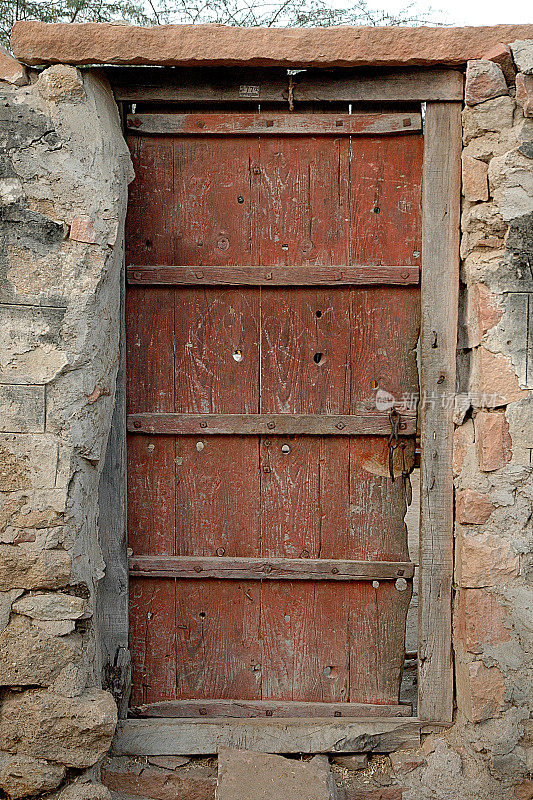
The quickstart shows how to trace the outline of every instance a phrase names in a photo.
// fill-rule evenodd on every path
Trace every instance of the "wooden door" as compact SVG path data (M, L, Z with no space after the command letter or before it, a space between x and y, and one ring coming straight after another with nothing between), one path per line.
M420 210L422 137L419 113L297 114L283 113L140 114L128 117L128 139L137 176L131 187L127 226L128 500L128 542L130 550L130 634L133 665L133 703L144 715L187 716L331 716L411 713L398 699L404 655L404 631L414 569L409 560L405 523L407 476L413 464L415 413L400 403L417 391L416 347L419 323ZM375 402L386 392L396 398L399 414Z

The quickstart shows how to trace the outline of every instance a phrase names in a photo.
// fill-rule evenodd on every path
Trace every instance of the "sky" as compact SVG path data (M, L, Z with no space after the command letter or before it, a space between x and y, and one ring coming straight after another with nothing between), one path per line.
M413 10L426 10L429 4L434 12L435 21L456 25L472 25L479 26L484 25L533 23L533 3L529 0L475 0L428 0L428 3L414 2ZM370 5L392 11L403 8L408 4L397 0L374 0Z

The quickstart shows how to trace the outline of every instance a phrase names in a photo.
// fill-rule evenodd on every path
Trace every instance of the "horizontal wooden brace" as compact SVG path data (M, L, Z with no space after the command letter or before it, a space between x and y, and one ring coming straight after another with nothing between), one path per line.
M358 752L389 753L401 748L414 748L420 745L420 721L412 717L329 718L323 719L288 718L280 719L270 717L251 719L230 719L226 718L210 719L130 719L119 722L112 749L116 755L146 756L157 755L216 755L221 747L231 747L269 753L354 753Z
M133 716L143 718L159 717L164 718L263 718L267 717L280 718L333 718L358 716L365 717L409 717L412 712L411 704L370 704L354 702L341 703L255 700L225 700L172 700L144 705L131 709Z
M265 434L294 435L388 435L392 432L388 413L373 410L349 415L273 414L193 414L171 413L137 413L127 415L127 431L137 433L176 435L260 435ZM416 433L416 413L401 413L399 424L400 435L412 435Z
M339 135L376 135L418 132L422 130L421 114L405 112L400 113L321 114L275 113L170 113L154 113L128 114L126 121L127 130L145 134L200 135Z
M136 67L107 67L106 71L117 100L126 102L203 103L230 102L245 105L261 102L287 103L288 99L288 76L286 70L254 68L251 73L241 68L204 69ZM320 70L308 70L293 76L293 102L395 102L462 101L464 76L460 70L412 68L406 69L369 69L360 68L330 71Z
M313 580L394 580L400 578L412 579L415 566L412 562L366 561L299 558L265 558L227 557L159 556L141 555L129 557L129 573L131 577L206 578L236 579Z
M410 285L419 283L420 273L420 266L381 266L377 265L361 266L302 266L276 267L242 266L137 266L133 265L127 267L127 280L130 285L236 285L257 286L370 285Z

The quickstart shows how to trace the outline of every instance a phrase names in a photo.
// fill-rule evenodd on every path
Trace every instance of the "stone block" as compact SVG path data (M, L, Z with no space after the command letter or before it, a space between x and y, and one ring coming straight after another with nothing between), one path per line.
M510 43L510 46L515 64L519 72L529 74L533 74L533 40L527 39L529 40L518 40Z
M520 388L517 375L510 357L499 353L494 353L488 350L483 346L479 346L474 350L470 390L475 407L496 408L527 397L529 392Z
M495 507L488 499L487 497L471 489L465 489L457 492L456 497L456 518L459 523L466 524L480 525L486 522L492 513Z
M222 748L219 750L218 771L217 800L278 800L282 797L294 800L333 800L332 791L327 772L311 762L305 762L274 755Z
M105 786L99 783L87 782L82 780L67 786L60 793L49 800L112 800L111 792Z
M499 66L503 73L507 83L509 85L514 83L516 70L510 47L503 43L498 43L483 54L483 59L493 61Z
M49 593L43 594L39 593L25 596L14 604L13 610L22 615L35 619L47 621L66 620L76 620L85 616L86 612L86 601L79 597L62 593Z
M478 411L474 421L475 435L480 469L484 472L490 472L502 468L512 460L512 443L509 431L509 426L504 411Z
M45 100L56 103L69 102L79 102L85 100L86 96L81 75L81 73L74 67L64 64L56 64L40 73L36 86L37 90Z
M509 631L510 623L508 611L491 593L484 589L463 588L458 591L454 621L454 630L456 638L460 641L467 652L481 654L486 645L495 645L507 642L511 639Z
M341 754L332 756L332 761L345 769L353 771L359 771L365 769L369 763L369 756L365 753L356 753L354 754Z
M63 668L70 663L80 662L81 648L79 640L68 640L54 636L31 624L30 619L17 615L12 615L11 620L0 636L0 686L49 686L57 677Z
M62 550L44 550L38 553L27 552L18 546L6 544L0 544L0 592L18 588L27 589L58 589L68 585L71 567L71 560L69 554Z
M45 421L45 387L41 385L34 386L26 385L0 385L0 432L31 433L40 433L44 431Z
M485 667L482 661L458 658L456 673L458 704L469 721L477 723L487 720L497 714L503 707L503 699L505 691L505 684L501 671L496 667Z
M506 539L481 532L474 535L466 530L459 527L457 534L456 581L459 586L467 588L479 588L498 585L516 577L519 573L520 567L519 557Z
M0 382L7 384L44 384L54 379L67 363L67 358L61 347L60 337L63 318L65 313L64 309L3 305L1 309L2 321L0 328Z
M468 145L471 140L490 132L499 133L507 130L512 127L515 107L515 101L508 96L500 96L472 107L466 107L463 111L463 136L464 144Z
M527 75L519 72L516 79L516 102L522 109L525 117L529 118L533 117L533 75Z
M62 765L56 764L22 755L2 755L0 759L0 786L12 800L49 792L57 787L64 778L66 770Z
M12 589L14 590L0 592L0 635L5 629L9 622L13 602L23 593L23 589Z
M36 689L9 695L4 699L0 721L0 749L12 752L21 752L30 757L45 759L74 768L86 768L94 765L109 749L117 722L116 705L110 693L95 689L73 698L69 698L43 690Z
M73 219L70 227L69 238L76 241L84 243L97 243L96 234L93 221L89 216L78 216Z
M147 798L151 800L174 800L178 798L185 800L214 800L216 787L216 770L214 766L203 761L198 764L192 763L184 769L165 769L152 766L124 763L122 759L111 759L103 766L102 777L103 782L112 792L119 792L129 796Z
M26 67L12 57L4 46L0 45L0 80L16 86L23 86L29 83Z
M473 202L478 201L488 201L489 197L488 182L487 174L488 170L488 165L484 162L463 154L462 159L462 183L463 193L466 199Z
M398 750L389 754L389 756L393 770L396 775L403 775L413 771L419 767L424 765L426 760L419 750L414 750Z
M494 61L482 59L467 61L465 92L465 98L467 105L474 106L480 103L508 94L507 84L503 73L500 67Z
M453 471L455 476L458 476L463 468L467 455L474 447L475 439L472 419L468 419L454 431L453 460Z
M503 310L497 298L484 283L478 282L467 287L466 318L467 338L468 336L467 346L472 348L478 346L487 332L499 323L503 315Z

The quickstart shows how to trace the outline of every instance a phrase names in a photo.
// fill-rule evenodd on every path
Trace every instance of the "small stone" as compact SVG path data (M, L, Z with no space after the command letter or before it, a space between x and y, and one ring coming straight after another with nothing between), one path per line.
M533 40L518 40L509 44L513 55L513 58L519 72L529 74L533 74Z
M491 99L508 94L508 90L504 75L501 69L495 62L483 59L473 60L467 62L465 90L465 100L468 106L473 106Z
M29 81L26 68L10 55L6 48L0 44L0 80L18 86L28 85Z
M57 620L51 621L33 620L33 625L49 634L51 636L65 636L75 631L75 623L71 620Z
M24 592L20 589L15 589L10 591L0 592L0 635L5 629L9 622L13 602Z
M0 788L4 790L10 798L16 799L35 795L42 792L47 792L56 788L64 778L66 769L61 765L50 763L44 760L36 759L22 755L9 755L0 759Z
M504 626L506 621L509 626L509 614L506 608L489 592L485 589L479 588L464 588L459 590L457 598L454 622L454 628L457 639L461 641L468 652L475 653L482 653L485 645L494 645L508 642L511 638L508 627Z
M69 663L79 661L81 657L81 649L78 642L60 639L32 625L29 619L18 615L13 615L10 622L0 636L0 685L30 686L47 686L56 679L62 669Z
M475 418L474 423L479 464L481 471L490 472L501 468L510 462L512 455L511 449L512 445L508 424L504 411L479 411Z
M509 85L514 83L516 70L512 55L511 50L505 43L499 43L483 54L483 59L493 61L501 68L507 83Z
M516 102L523 109L524 117L533 118L533 74L531 75L519 73L516 78Z
M45 100L58 103L63 102L78 102L86 98L80 71L72 66L64 64L56 64L41 72L36 83L37 90Z
M203 762L190 764L186 770L170 770L164 767L143 765L119 758L113 758L105 761L102 772L102 779L105 784L112 792L129 797L153 798L159 800L200 800L214 800L216 785L216 769L213 765Z
M117 719L116 705L110 693L95 689L89 690L79 697L71 698L37 689L9 695L3 700L2 713L0 720L0 749L11 751L16 749L28 756L49 760L75 768L86 768L94 765L109 749L115 730Z
M96 235L93 222L91 218L87 216L80 216L74 218L72 221L69 236L69 238L75 241L92 244L96 243Z
M467 719L472 722L482 722L494 716L502 708L505 686L502 674L498 668L494 667L487 668L480 660L469 661L466 665L459 660L457 671L458 705L462 708Z
M480 532L473 535L460 528L458 532L457 564L456 579L459 586L477 588L504 583L519 574L520 563L518 555L513 551L509 542L505 539Z
M158 767L171 770L175 770L187 764L191 761L191 757L179 756L149 756L147 760L151 764Z
M463 154L462 159L462 183L463 193L466 199L470 201L488 201L489 197L488 180L487 175L488 169L488 165L484 162Z
M0 591L7 591L14 588L31 589L57 589L67 585L70 577L71 561L67 552L62 550L44 550L36 553L26 551L14 545L0 544Z
M489 132L502 133L509 130L512 126L515 107L515 102L510 96L500 96L474 106L467 106L463 111L463 136L464 144L468 145L472 140Z
M14 610L18 613L34 619L51 621L56 620L75 620L83 617L86 609L86 604L83 599L75 596L62 593L49 593L47 594L38 594L28 595L17 601L14 605Z
M280 798L291 798L291 800L332 800L331 790L325 774L320 774L313 763L284 758L283 756L221 748L218 757L218 771L217 800L280 800Z
M367 753L357 753L355 754L350 754L336 755L332 757L332 761L342 767L348 770L357 771L365 769L369 763L369 758Z
M520 388L519 382L510 357L500 353L494 353L481 346L475 349L470 387L474 407L499 407L528 397L528 391Z
M89 783L85 783L79 782L65 787L57 796L57 800L112 800L112 796L109 790L103 784Z
M515 786L514 791L514 797L518 800L533 800L533 780L529 779L525 779L525 780Z
M470 524L479 525L486 522L495 508L485 495L480 494L472 489L465 489L457 492L456 499L456 515L457 521L463 524Z
M399 750L390 753L389 756L393 770L397 774L406 774L423 765L424 765L426 760L419 750Z

